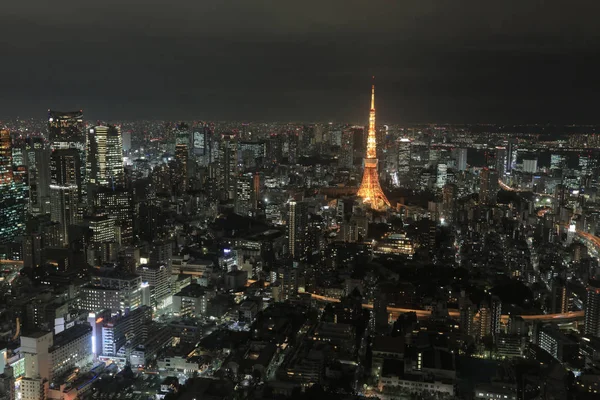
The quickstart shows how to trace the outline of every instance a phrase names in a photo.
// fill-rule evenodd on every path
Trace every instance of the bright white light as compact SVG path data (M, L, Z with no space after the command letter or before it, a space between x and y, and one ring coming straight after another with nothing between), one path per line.
M95 354L96 354L96 339L95 335L92 335L91 339L92 347L92 353Z
M89 133L90 131L90 133L94 133L94 129L90 129Z
M569 232L576 232L576 226L575 224L571 224L569 227Z
M49 122L53 122L54 119L51 117L50 119L49 117Z
M443 225L444 225L445 222L445 218L440 218L440 224Z

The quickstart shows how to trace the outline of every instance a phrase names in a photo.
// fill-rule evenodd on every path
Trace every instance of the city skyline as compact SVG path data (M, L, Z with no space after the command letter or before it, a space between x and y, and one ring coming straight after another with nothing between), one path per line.
M566 4L558 0L484 2L473 0L342 0L290 2L267 0L141 0L90 2L29 0L7 4L0 15L0 28L5 30L0 85L0 400L498 400L597 400L600 385L600 120L597 114L600 3L582 0Z

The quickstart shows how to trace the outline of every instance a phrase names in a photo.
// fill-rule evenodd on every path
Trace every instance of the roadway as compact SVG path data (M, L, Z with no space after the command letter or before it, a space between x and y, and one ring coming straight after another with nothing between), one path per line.
M552 321L556 322L562 320L567 320L583 318L584 314L582 310L574 312L551 314L523 315L517 315L527 321ZM395 307L388 307L387 309L388 313L392 314L392 318L395 319L401 314L410 312L414 312L419 319L428 319L431 315L431 311L419 309L415 309ZM340 302L340 299L310 293L312 299L325 302ZM460 311L456 309L448 309L448 315L453 318L459 318L460 314ZM506 323L509 319L509 315L502 315L502 321ZM363 308L372 309L373 305L369 303L367 304L363 304Z

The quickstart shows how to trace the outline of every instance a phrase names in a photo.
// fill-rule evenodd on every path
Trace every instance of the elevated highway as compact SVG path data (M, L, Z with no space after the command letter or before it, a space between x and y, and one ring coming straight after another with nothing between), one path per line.
M521 315L517 315L527 321L538 322L567 322L572 320L583 319L584 314L582 310L581 311L573 312L553 314ZM387 310L391 315L394 320L401 314L410 312L414 312L417 316L418 319L428 319L431 315L431 311L419 309L415 309L394 307L388 307ZM319 301L335 303L341 301L338 299L311 293L310 294L312 299ZM449 316L453 318L460 318L460 311L456 309L448 309ZM506 323L509 319L509 315L502 315L502 321ZM367 304L363 304L363 308L372 309L373 305L369 303Z

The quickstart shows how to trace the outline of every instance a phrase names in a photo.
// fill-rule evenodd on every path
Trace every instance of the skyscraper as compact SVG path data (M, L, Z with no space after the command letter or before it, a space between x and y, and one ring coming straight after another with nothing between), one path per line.
M190 175L189 172L190 162L189 158L190 150L190 132L187 124L182 123L177 125L175 135L176 135L175 158L175 169L173 177L173 186L175 191L179 193L185 192L188 188Z
M93 203L95 214L99 216L108 216L116 220L116 225L120 231L120 239L122 244L129 244L133 238L133 202L131 194L123 187L103 187L95 191Z
M497 202L497 196L499 188L498 177L498 172L492 169L484 168L481 173L480 190L479 195L479 199L480 203L490 205L495 205Z
M400 181L408 181L410 172L411 152L411 143L410 139L406 138L401 138L398 142L398 158L397 169Z
M50 149L42 136L30 136L24 141L23 163L27 169L27 178L29 189L29 212L34 215L37 215L49 212L49 197L50 175Z
M340 167L348 169L352 167L354 158L354 130L343 130L341 137L341 149L339 163L338 163Z
M24 232L25 224L25 214L26 200L23 188L23 183L14 178L12 162L12 143L10 133L7 129L0 129L0 243L9 243Z
M369 204L373 209L380 210L391 205L380 186L377 167L378 166L377 151L377 143L375 125L375 89L373 84L372 88L371 105L369 121L369 128L367 142L367 151L364 160L364 169L362 182L357 194L365 203Z
M50 181L50 192L51 220L60 224L60 231L61 241L64 245L68 245L68 227L76 222L77 218L77 208L79 200L78 191L81 184L80 152L76 149L59 149L53 151L51 156Z
M83 145L85 142L83 114L83 111L64 112L48 110L48 121L49 139L53 148L66 148L73 147L72 144L79 144Z
M308 205L306 202L290 201L288 211L287 231L288 241L288 252L291 258L297 260L302 260L306 258L308 254L307 243L308 245Z
M517 160L518 147L516 139L509 139L506 148L506 172L508 172L512 171Z
M86 181L86 141L85 126L83 118L83 113L81 110L77 111L65 112L48 110L48 133L51 150L76 149L79 156L79 179L77 183L77 203L84 203L87 188L82 183Z
M538 166L537 167L538 162L537 158L529 158L527 159L523 159L523 172L528 173L532 173L532 174L537 172Z
M465 171L467 168L467 149L465 148L458 148L454 150L456 169L459 171Z
M253 188L253 173L244 173L237 176L236 187L235 208L235 212L241 215L248 216L252 208Z
M591 336L600 337L600 281L594 280L590 280L587 287L587 299L585 305L584 328L584 333Z
M122 139L119 127L111 125L107 126L96 126L89 129L87 144L86 173L87 182L92 188L101 186L108 187L122 186L124 182L123 154Z
M502 175L507 172L507 152L505 147L497 146L496 149L496 164L495 168L499 175Z
M566 158L564 154L551 154L550 165L550 169L553 170L561 170L565 168L566 166Z
M235 198L236 185L235 181L237 176L238 166L237 162L238 158L238 142L235 134L223 134L219 148L218 167L218 173L217 177L222 198L226 200Z

